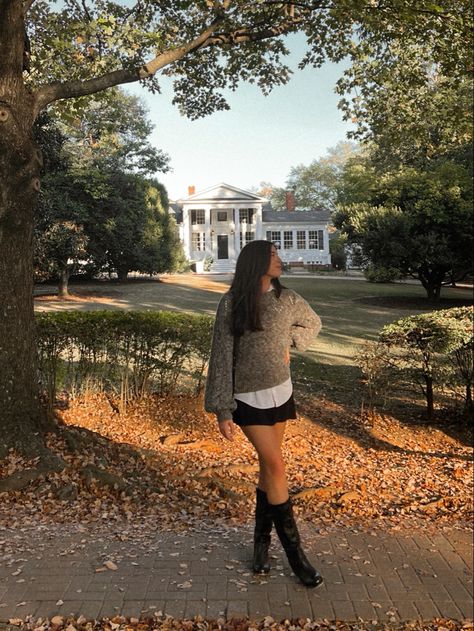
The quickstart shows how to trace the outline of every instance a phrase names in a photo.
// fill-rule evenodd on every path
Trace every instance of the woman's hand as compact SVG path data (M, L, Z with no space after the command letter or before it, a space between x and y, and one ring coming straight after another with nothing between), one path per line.
M235 425L233 421L229 419L227 419L219 422L219 429L222 435L229 441L233 441L235 432Z

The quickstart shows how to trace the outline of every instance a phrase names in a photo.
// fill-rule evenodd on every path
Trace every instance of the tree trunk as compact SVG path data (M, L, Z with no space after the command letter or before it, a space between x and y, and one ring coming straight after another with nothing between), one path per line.
M427 419L432 421L434 413L434 401L433 382L433 378L429 375L425 374L424 376L426 387L427 414Z
M68 284L70 273L68 266L66 265L61 271L59 280L58 289L58 296L61 298L65 298L69 296L68 288Z
M438 270L432 271L433 270L419 269L418 272L418 277L423 286L426 290L428 299L434 301L439 301L442 284L444 277L445 273Z
M0 129L0 371L0 458L13 448L25 453L39 455L43 443L42 434L48 425L46 413L40 402L34 329L33 296L33 214L40 183L38 179L42 156L32 140L33 106L31 96L23 86L20 67L18 77L10 68L10 75L5 70L8 53L1 47L3 32L16 16L11 13L22 4L0 2Z
M128 274L129 270L127 269L121 268L117 268L117 273L118 281L121 282L126 282L128 277Z
M474 407L472 395L472 390L471 386L468 382L466 385L465 399L464 408L466 415L471 416L474 410Z

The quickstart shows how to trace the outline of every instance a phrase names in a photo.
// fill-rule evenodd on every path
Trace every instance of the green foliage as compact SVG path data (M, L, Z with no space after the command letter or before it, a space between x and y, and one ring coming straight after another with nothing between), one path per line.
M173 220L162 206L160 190L138 175L116 172L108 174L104 180L108 185L108 192L97 200L91 200L89 219L86 223L86 231L90 239L89 250L96 270L116 271L120 279L125 279L130 270L151 274L172 271L179 265L181 248Z
M96 168L102 171L113 172L117 171L138 173L145 176L154 174L159 171L164 172L169 171L169 156L152 145L149 139L154 128L148 117L148 111L142 100L134 95L127 94L119 88L112 88L107 92L107 96L100 98L92 96L85 100L81 116L70 118L64 117L61 107L52 108L57 120L61 122L61 128L68 139L64 146L64 159L79 169L89 170Z
M380 336L381 341L389 345L394 345L411 351L415 350L429 357L436 353L448 353L459 347L464 341L466 332L462 321L449 317L450 310L444 310L406 317L384 327Z
M301 164L291 168L284 188L273 187L268 184L270 201L275 209L285 209L285 191L294 191L297 208L314 209L323 208L333 210L335 202L338 184L344 166L351 156L357 153L358 149L354 143L344 142L339 142L335 147L329 148L326 155L319 159L315 160L308 165ZM263 182L260 187L265 188Z
M143 178L143 172L166 168L166 158L150 146L147 137L152 130L140 101L114 89L109 96L106 108L92 99L83 118L70 125L54 123L49 116L36 125L37 137L48 157L48 162L58 167L44 176L37 214L35 234L35 272L38 279L61 277L63 281L76 268L78 259L86 260L89 273L104 271L117 272L122 279L131 270L152 274L177 269L182 263L182 250L173 221L167 213L168 199L165 187L155 180L148 181Z
M433 63L431 54L433 42L419 40L407 46L395 41L389 44L392 54L385 59L378 59L368 56L357 59L338 82L338 90L341 95L355 94L350 101L347 97L342 98L339 104L345 119L356 123L356 130L349 132L349 137L365 141L375 142L376 160L379 169L395 168L403 164L420 168L439 158L448 158L462 147L469 145L472 140L473 117L472 78L468 76L448 74L444 75L439 65Z
M389 267L391 268L379 267L370 264L364 268L364 275L366 279L370 282L377 283L388 283L392 282L401 278L400 272L397 268Z
M395 349L397 353L396 364L398 369L404 370L421 388L426 398L428 418L432 416L434 409L434 385L442 386L449 381L449 373L446 369L446 361L448 357L453 358L462 349L463 354L473 350L472 323L472 308L465 307L452 310L437 311L404 318L384 327L380 335L380 341L387 346ZM451 366L456 366L456 362L451 361Z
M381 7L368 3L345 0L329 1L322 7L319 3L235 2L153 2L149 0L131 5L99 0L83 4L67 0L59 7L44 0L36 0L28 13L28 28L32 44L30 83L35 87L42 83L64 81L81 82L125 69L132 71L126 80L131 81L138 77L138 71L154 58L183 48L213 24L215 28L203 42L164 64L164 73L174 78L174 101L183 113L192 118L229 108L225 96L226 89L235 90L241 81L256 83L265 94L274 87L288 81L291 72L283 60L288 53L284 38L285 34L300 32L306 37L307 48L300 65L320 66L327 60L338 62L347 58L352 64L339 88L347 102L355 91L363 101L373 86L384 86L398 67L407 66L408 51L416 50L420 63L403 75L406 95L410 95L416 86L429 84L424 61L428 59L438 74L450 78L454 84L471 73L472 17L470 4L465 0L445 0L435 5L427 0L409 3L403 0L386 3ZM80 112L80 99L61 104L73 115ZM157 76L145 80L150 90L160 90Z
M66 312L37 314L36 321L41 382L52 407L58 390L64 390L72 396L91 387L120 394L123 406L129 399L143 396L151 392L168 393L173 392L179 387L200 391L210 348L213 320L207 316L165 312L117 312L110 311L78 312Z
M389 398L395 396L395 389L405 386L420 388L426 399L427 407L427 417L431 419L434 413L435 394L449 387L457 397L462 391L464 400L464 413L469 417L473 412L472 389L474 378L473 355L474 348L473 327L473 307L460 307L403 318L385 326L380 333L378 342L366 342L355 356L356 363L362 370L366 386L366 401L368 409L372 411L379 403L384 405Z
M452 369L448 378L448 384L455 388L460 386L464 388L464 408L466 415L472 417L474 410L472 391L474 383L474 310L470 307L460 307L438 312L441 317L448 317L458 322L460 342L452 352L448 354L447 359Z
M329 241L329 246L331 257L332 267L338 270L346 270L347 258L347 254L346 250L347 244L347 239L345 235L336 234L338 235L332 235Z
M428 170L418 170L411 167L403 167L381 174L376 171L373 162L373 156L368 155L349 161L341 180L338 211L334 214L334 223L348 237L349 243L361 245L366 262L378 267L398 269L400 275L418 278L426 290L429 298L438 299L442 284L461 279L471 270L474 239L471 217L473 196L472 179L466 167L449 161L439 161Z

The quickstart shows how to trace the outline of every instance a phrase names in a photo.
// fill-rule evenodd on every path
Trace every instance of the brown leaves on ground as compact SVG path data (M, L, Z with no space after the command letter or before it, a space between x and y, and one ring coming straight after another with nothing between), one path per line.
M45 523L116 524L122 520L166 529L183 530L205 521L238 524L252 519L258 464L254 451L239 430L233 443L219 435L215 419L202 411L202 401L189 397L151 397L135 403L122 415L116 414L117 407L101 394L70 402L59 414L63 424L58 434L48 436L48 447L66 463L62 471L45 473L22 488L1 493L0 525L17 526ZM302 407L306 415L288 423L284 446L288 477L297 512L324 530L339 526L407 528L432 525L467 527L472 513L472 448L434 427L404 425L395 419L376 417L371 425L365 424L347 409L322 399L307 398ZM0 466L0 481L35 465L12 453Z
M10 620L11 628L19 628L25 631L159 631L259 631L267 630L272 631L361 631L377 629L377 631L409 631L413 630L436 631L472 631L473 625L472 620L457 621L449 619L435 619L424 622L420 621L384 624L380 622L375 625L369 622L360 621L351 623L339 621L317 620L312 620L305 618L277 621L270 616L258 621L247 618L235 618L228 620L221 618L210 620L197 616L191 619L176 619L170 616L164 616L161 611L155 613L154 618L128 618L120 616L98 620L87 620L83 615L77 618L57 616L51 619L16 619Z

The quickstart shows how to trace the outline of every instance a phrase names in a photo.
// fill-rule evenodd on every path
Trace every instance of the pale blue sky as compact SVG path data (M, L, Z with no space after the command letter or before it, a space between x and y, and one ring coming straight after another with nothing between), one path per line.
M303 72L296 68L302 50L301 39L293 38L291 44L292 54L290 64L296 71L287 85L275 88L266 98L255 85L244 84L228 98L231 110L212 114L205 118L193 121L181 116L177 108L171 104L172 96L171 80L161 76L162 94L152 94L138 85L127 86L126 91L142 96L149 109L150 117L155 126L151 141L170 155L172 172L158 175L158 179L167 187L171 200L187 196L188 185L194 185L198 191L223 181L247 190L265 180L277 186L283 186L292 166L307 164L325 154L327 149L344 140L351 125L342 121L342 114L337 108L338 97L334 92L335 82L344 69L341 65L327 64L318 70L307 68Z

